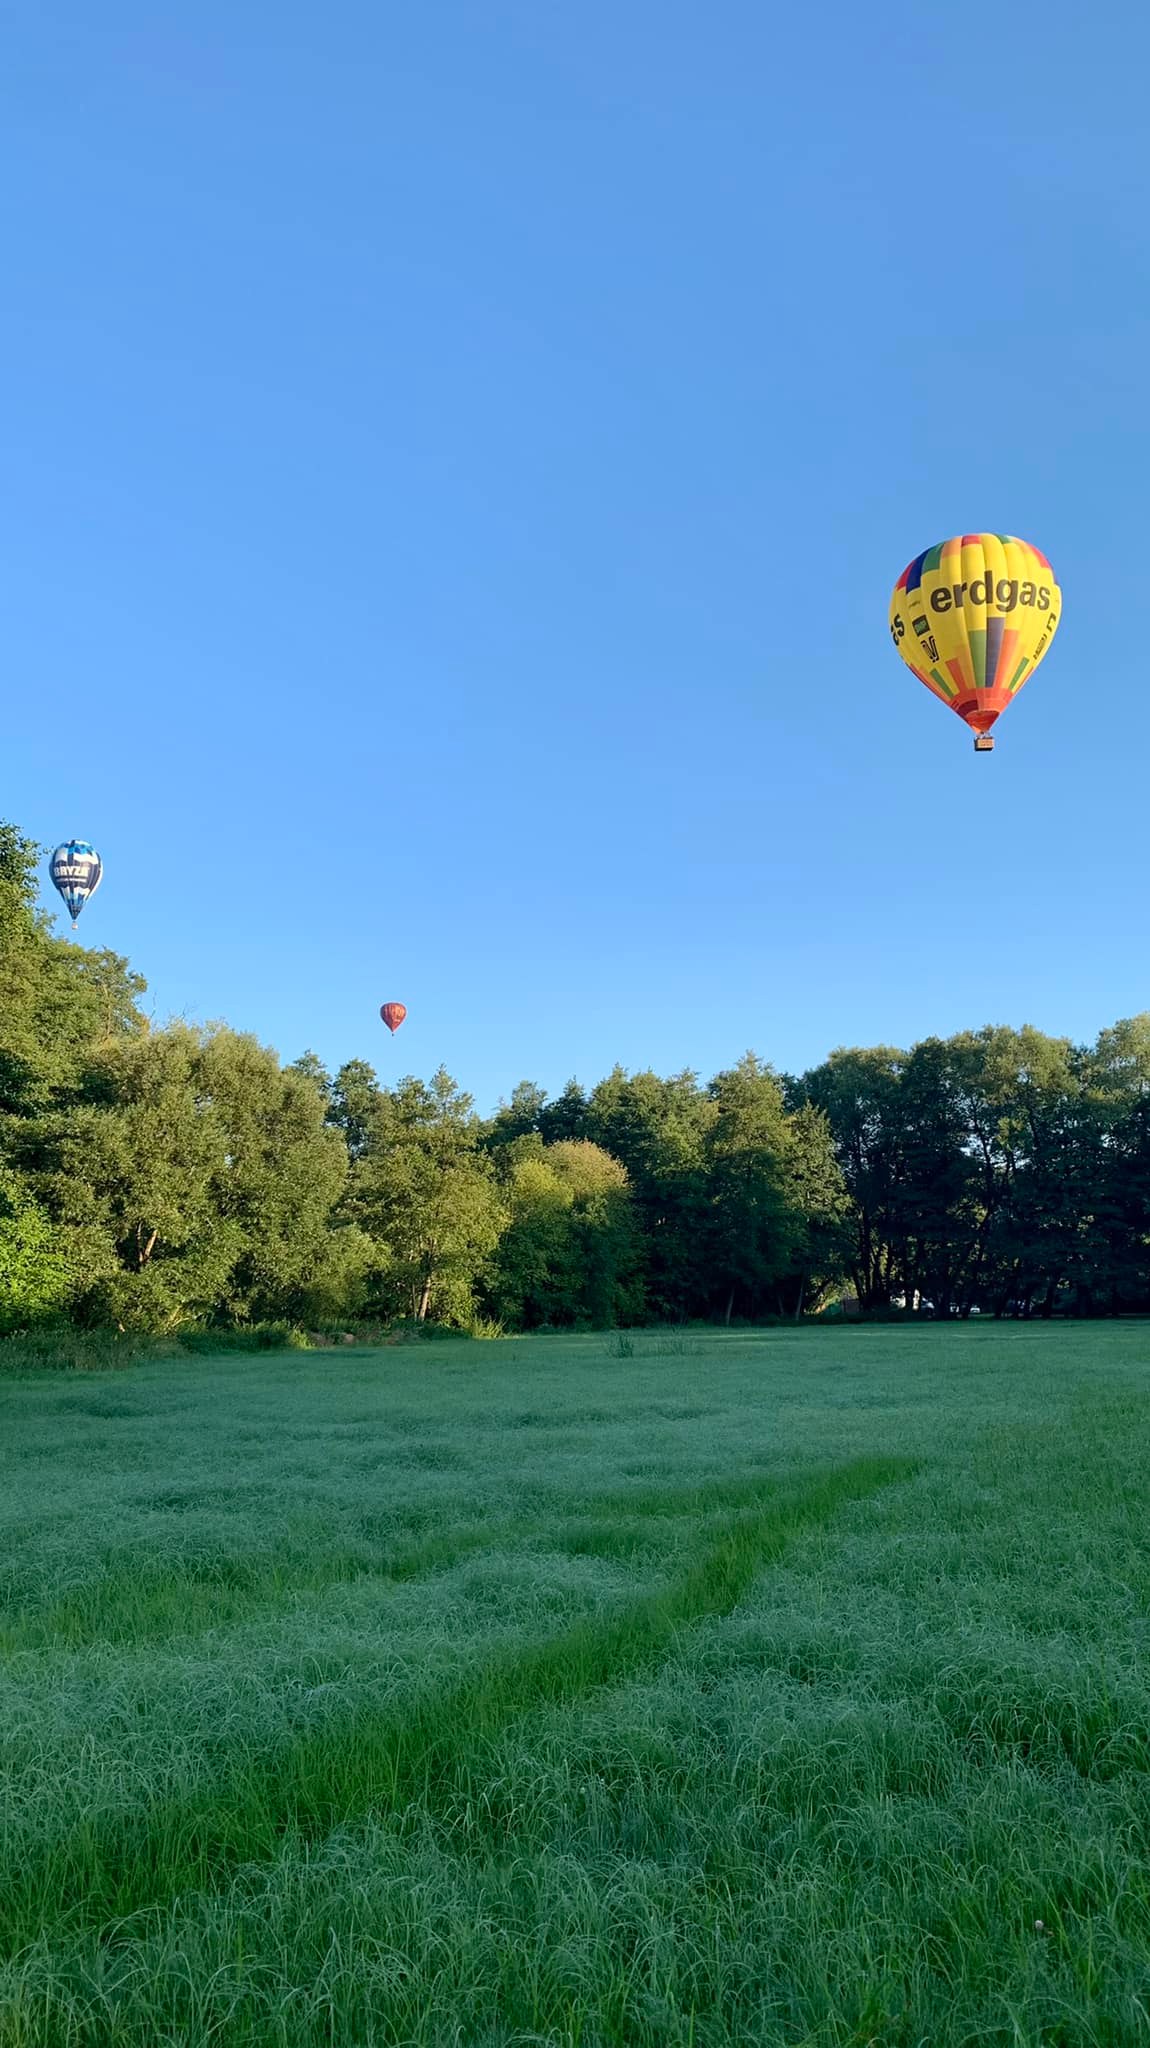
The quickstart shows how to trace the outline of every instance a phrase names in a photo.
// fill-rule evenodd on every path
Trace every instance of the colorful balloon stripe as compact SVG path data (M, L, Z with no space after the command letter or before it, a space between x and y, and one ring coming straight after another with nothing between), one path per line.
M967 533L939 542L913 558L899 579L891 601L890 629L898 651L916 678L944 700L977 734L986 734L1046 654L1061 616L1061 593L1046 555L1013 535Z

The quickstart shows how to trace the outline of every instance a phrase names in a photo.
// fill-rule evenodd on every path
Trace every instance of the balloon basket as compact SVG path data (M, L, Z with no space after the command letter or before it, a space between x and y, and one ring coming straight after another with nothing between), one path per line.
M989 734L977 734L974 740L974 749L976 753L980 753L993 751L995 742L993 737Z

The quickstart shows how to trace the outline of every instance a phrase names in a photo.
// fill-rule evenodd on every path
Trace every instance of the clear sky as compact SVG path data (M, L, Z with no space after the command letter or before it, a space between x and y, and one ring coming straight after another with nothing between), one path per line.
M525 1075L552 1089L624 1065L713 1072L749 1047L795 1071L842 1043L895 1042L997 1020L1084 1036L1150 1004L1146 839L1150 147L1145 122L1150 12L1020 0L1004 8L654 0L418 0L196 0L12 0L0 28L4 218L4 677L0 810L43 841L90 837L107 869L79 936L124 951L147 977L157 1016L222 1017L294 1055L368 1056L384 1077L446 1064L487 1109ZM1050 555L1066 604L1055 651L1000 725L992 757L902 667L887 637L889 590L911 555L952 532L1016 532ZM376 1013L393 996L410 1008L394 1042Z

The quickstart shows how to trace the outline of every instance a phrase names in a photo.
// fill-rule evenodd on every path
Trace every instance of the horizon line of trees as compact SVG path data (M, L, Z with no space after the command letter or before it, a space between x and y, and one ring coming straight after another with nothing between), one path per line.
M864 1314L888 1313L893 1302L931 1302L935 1314L1109 1314L1150 1309L1150 1014L1116 1023L1087 1048L1034 1030L988 1027L899 1049L842 1049L801 1077L782 1076L752 1053L711 1079L616 1069L588 1091L572 1081L557 1098L526 1081L487 1119L446 1072L385 1087L361 1059L330 1075L310 1051L292 1063L227 1026L151 1025L140 1004L146 985L117 954L61 941L36 903L37 847L13 826L0 824L0 1334L55 1319L157 1333L185 1327L284 1321L311 1327L406 1318L470 1327L483 1317L512 1330L601 1327L659 1320L795 1319L849 1294Z

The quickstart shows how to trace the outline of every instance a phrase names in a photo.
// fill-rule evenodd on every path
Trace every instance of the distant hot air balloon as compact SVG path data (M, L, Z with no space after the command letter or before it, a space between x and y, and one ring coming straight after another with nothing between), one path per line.
M403 1022L407 1014L405 1005L399 1002L392 1001L384 1003L380 1008L380 1017L393 1035Z
M85 904L98 887L102 877L102 865L99 855L89 843L73 839L58 846L50 858L50 873L53 884L61 895L71 917L73 930Z
M890 611L891 633L900 655L917 678L973 728L976 752L993 750L990 728L1033 673L1048 650L1062 611L1061 593L1045 555L1015 537L982 533L962 535L942 542L916 557L896 584Z

